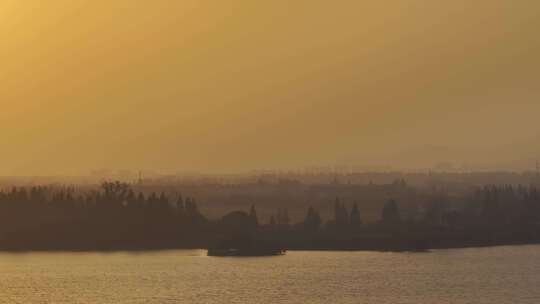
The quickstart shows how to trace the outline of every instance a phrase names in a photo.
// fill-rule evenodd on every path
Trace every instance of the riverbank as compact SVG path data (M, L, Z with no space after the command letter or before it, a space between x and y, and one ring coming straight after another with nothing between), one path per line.
M283 247L288 251L363 251L386 252L429 252L430 250L441 249L478 248L506 246L540 245L540 240L532 240L530 241L494 241L472 242L455 242L441 241L431 244L409 243L402 241L395 242L389 241L380 244L366 243L357 243L348 241L339 241L312 243L311 245L301 244L294 244ZM209 247L201 246L150 246L132 247L134 246L82 247L54 246L46 247L42 246L38 247L0 247L0 252L11 253L42 252L99 252L103 253L126 252L140 253L147 252L153 252L177 250L205 250Z

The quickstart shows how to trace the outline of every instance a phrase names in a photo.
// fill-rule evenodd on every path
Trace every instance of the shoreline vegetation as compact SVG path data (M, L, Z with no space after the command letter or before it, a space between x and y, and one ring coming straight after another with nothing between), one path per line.
M334 215L324 222L318 210L310 206L302 220L292 223L286 208L282 208L265 223L260 222L254 205L247 211L232 211L217 219L210 220L201 213L195 198L178 195L172 197L164 193L136 193L129 184L118 182L104 182L99 190L82 193L74 187L37 186L28 188L20 187L0 192L0 251L7 252L49 251L96 252L130 251L134 252L175 249L205 249L233 239L247 239L259 242L273 242L288 250L310 250L422 252L432 249L441 249L534 244L540 244L540 196L535 186L490 185L478 188L460 204L450 204L444 196L439 196L425 204L414 214L403 208L397 200L390 199L383 204L378 221L364 222L357 203L350 204L348 209L338 196L334 201ZM405 180L394 183L398 187L405 187Z
M384 248L386 247L377 247L371 248L367 246L359 247L299 247L287 248L286 251L299 252L323 252L327 251L340 252L381 252L404 253L428 253L434 250L467 249L482 248L488 248L512 246L523 246L540 245L540 241L529 241L525 242L521 242L475 243L433 247L428 248L394 247ZM0 249L0 253L26 254L27 253L101 253L105 254L124 253L147 253L182 250L198 250L205 251L209 248L197 247L186 247L178 246L180 247L128 248L119 247L113 248L90 248L86 249L82 248L46 248L20 249Z

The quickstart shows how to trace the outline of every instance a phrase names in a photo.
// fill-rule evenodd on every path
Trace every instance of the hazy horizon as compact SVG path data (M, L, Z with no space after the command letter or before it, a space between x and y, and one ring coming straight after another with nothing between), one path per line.
M266 3L241 0L218 2L187 0L142 2L128 1L7 1L0 3L0 169L0 175L82 175L101 168L140 170L206 172L242 172L254 169L297 168L340 165L368 167L387 166L399 169L429 168L448 161L459 167L517 170L534 169L535 160L540 157L540 143L537 123L540 110L540 36L539 1L490 0L438 2L422 0L384 2L376 1L273 1Z

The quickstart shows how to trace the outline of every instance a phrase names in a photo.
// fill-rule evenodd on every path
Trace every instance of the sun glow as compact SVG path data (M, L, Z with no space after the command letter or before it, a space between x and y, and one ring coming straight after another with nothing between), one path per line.
M540 7L536 0L521 6L509 1L468 1L436 2L424 0L396 1L392 6L375 1L343 1L339 6L326 1L275 1L262 3L245 0L224 1L215 3L200 1L89 1L83 0L31 1L5 1L0 1L0 135L7 141L2 153L11 160L0 165L11 173L20 170L51 172L81 173L100 167L186 168L192 170L234 171L256 167L306 166L323 162L370 163L379 159L396 159L381 152L396 153L426 144L471 147L485 141L484 134L490 130L498 134L519 134L525 140L535 136L533 122L526 114L511 124L501 124L496 118L522 107L532 114L539 110L537 86L540 44L536 30L540 25L534 9ZM515 152L501 153L500 159L525 158L517 146ZM405 162L421 165L423 156ZM452 117L460 121L459 126L442 117ZM493 137L489 146L500 144L500 139ZM52 145L70 147L58 152ZM98 152L105 144L108 150L106 155ZM28 158L35 159L30 168ZM485 122L478 126L479 116ZM522 92L517 100L514 92Z

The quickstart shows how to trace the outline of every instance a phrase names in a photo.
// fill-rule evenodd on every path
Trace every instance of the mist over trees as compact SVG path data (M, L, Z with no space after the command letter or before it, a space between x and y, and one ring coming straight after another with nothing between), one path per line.
M349 187L332 185L332 193L342 193L326 204L332 206L332 213L325 219L318 208L307 202L301 205L304 215L293 220L289 214L289 208L280 204L264 219L260 216L257 199L253 197L251 207L241 210L232 208L219 217L209 218L202 212L196 198L172 191L135 191L133 185L120 182L103 182L99 189L82 190L75 186L48 186L14 187L0 192L0 250L111 250L120 249L133 250L171 248L204 248L219 241L237 237L247 237L280 242L288 248L311 249L345 249L412 250L420 248L454 247L536 242L540 241L540 195L535 185L489 185L471 188L468 192L453 194L444 191L420 190L407 185L404 180L397 180L385 187L370 185L362 187L358 191L384 191L389 198L379 205L378 218L368 220L362 211L363 201L342 199L350 196ZM399 201L409 193L416 193L414 197L423 199L416 204L404 204Z

